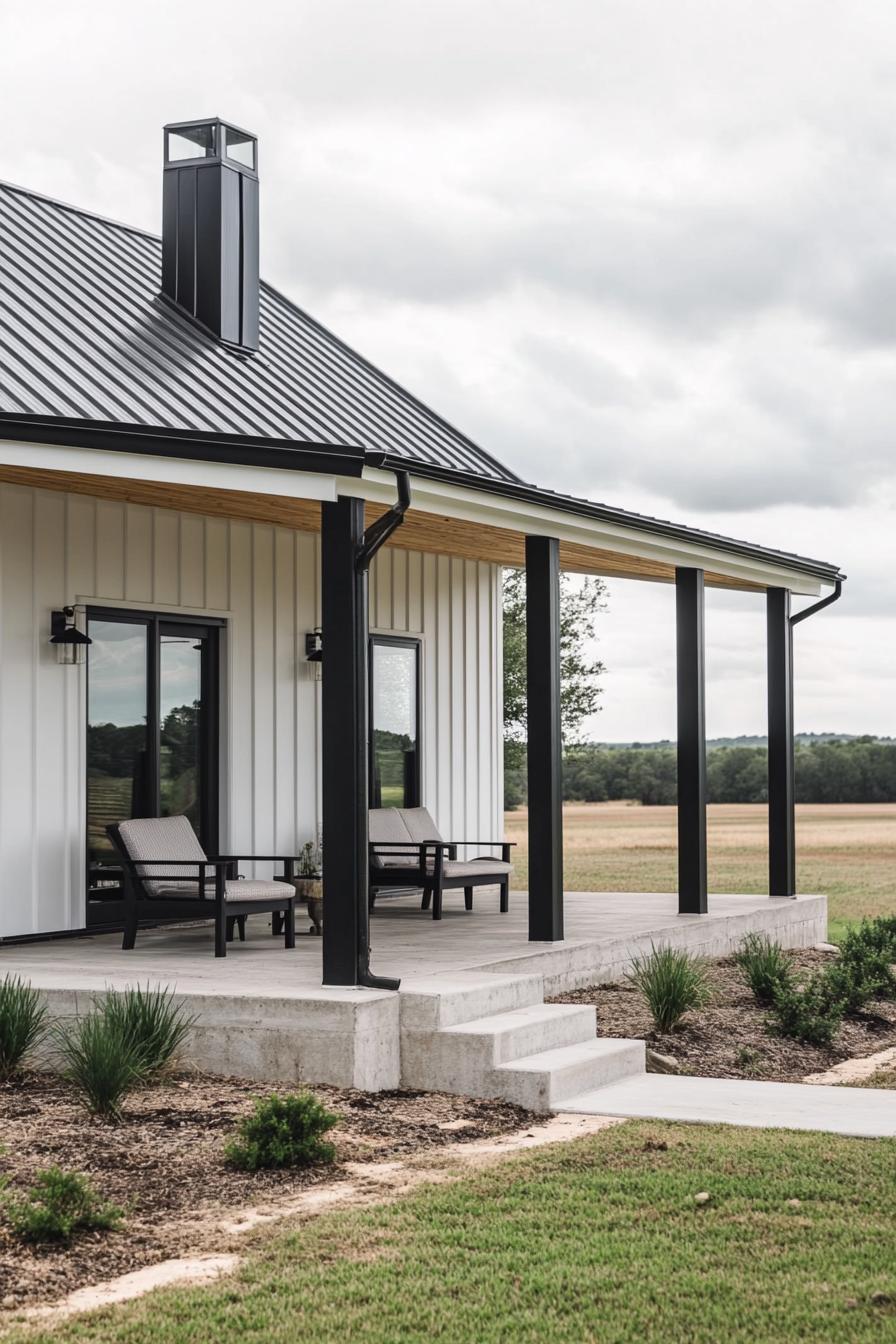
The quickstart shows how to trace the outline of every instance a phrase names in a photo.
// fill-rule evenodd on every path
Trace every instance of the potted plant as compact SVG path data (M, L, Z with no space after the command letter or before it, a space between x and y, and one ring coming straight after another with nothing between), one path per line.
M320 839L307 841L302 847L298 856L292 884L298 897L306 902L307 910L312 922L311 934L320 935L322 931L322 862Z

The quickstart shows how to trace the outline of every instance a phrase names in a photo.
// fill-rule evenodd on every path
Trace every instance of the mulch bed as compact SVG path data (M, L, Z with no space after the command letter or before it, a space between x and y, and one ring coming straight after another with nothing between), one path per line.
M896 1002L875 1001L867 1005L865 1012L845 1019L831 1047L815 1046L773 1035L765 1028L769 1013L757 1005L731 958L709 962L708 971L714 997L708 1007L688 1014L672 1033L657 1033L640 992L626 982L588 987L556 997L553 1002L594 1004L597 1009L597 1035L643 1039L657 1052L674 1057L683 1073L711 1077L798 1082L810 1074L824 1071L846 1059L867 1056L896 1044ZM814 950L798 950L789 954L798 978L831 963L833 954Z
M506 1103L415 1092L366 1093L314 1085L313 1092L341 1119L329 1136L338 1150L336 1165L296 1171L243 1173L225 1165L221 1149L239 1118L251 1110L254 1097L276 1090L257 1083L185 1072L130 1097L122 1123L113 1126L91 1118L73 1097L72 1089L52 1074L31 1073L0 1086L0 1172L15 1193L29 1186L39 1170L54 1165L86 1173L102 1198L126 1209L120 1231L79 1234L69 1247L31 1247L16 1241L0 1218L0 1307L6 1310L53 1302L79 1286L105 1280L167 1258L221 1248L224 1238L216 1228L220 1219L240 1209L264 1206L309 1186L345 1179L344 1163L398 1159L458 1142L482 1139L518 1130L534 1120L528 1112Z

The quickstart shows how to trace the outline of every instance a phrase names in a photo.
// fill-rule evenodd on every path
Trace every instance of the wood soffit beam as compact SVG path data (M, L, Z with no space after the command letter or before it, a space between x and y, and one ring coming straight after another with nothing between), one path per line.
M320 531L320 504L315 501L183 485L0 465L0 482L127 502L131 504L276 525L300 531ZM525 534L411 509L389 543L392 547L514 567L524 566ZM675 569L671 564L586 545L560 541L560 568L581 574L674 583ZM764 591L763 585L706 571L705 580L708 586L758 592ZM367 525L385 512L384 506L368 503L365 516Z

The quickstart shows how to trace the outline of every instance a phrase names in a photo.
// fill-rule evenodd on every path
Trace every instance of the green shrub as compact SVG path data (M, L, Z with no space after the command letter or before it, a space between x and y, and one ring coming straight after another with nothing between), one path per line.
M776 992L769 1025L777 1034L815 1045L829 1045L839 1029L845 1006L837 984L828 970L814 975L801 986L791 980L780 985Z
M768 1005L773 1003L779 987L789 982L792 974L789 960L780 945L766 936L751 932L743 939L740 949L734 956L734 960L758 1003Z
M339 1117L329 1112L309 1091L297 1094L275 1095L256 1099L253 1113L241 1121L235 1138L225 1146L225 1159L231 1164L244 1170L253 1171L263 1168L299 1167L332 1162L335 1156L334 1146L321 1137L337 1123Z
M36 990L16 976L7 975L0 983L0 1080L6 1080L18 1070L28 1053L38 1043L45 1031L46 1005Z
M704 962L686 951L665 947L652 947L650 954L642 958L634 958L626 977L638 988L646 1001L659 1032L669 1032L687 1011L704 1006L710 1000L711 994Z
M891 968L896 959L896 920L881 918L873 921L864 921L858 926L847 931L842 940L837 965L847 974L855 989L855 1001L849 1006L857 1008L872 997L896 997L896 976Z
M116 1228L121 1221L122 1211L114 1205L102 1203L84 1176L73 1172L65 1172L57 1167L52 1167L38 1174L34 1186L21 1198L5 1197L4 1202L6 1216L15 1235L23 1240L33 1242L69 1242L75 1232L82 1230L107 1230Z
M124 1033L120 1020L106 1012L104 1007L97 1006L86 1015L69 1023L59 1024L54 1033L56 1048L61 1059L63 1076L74 1085L90 1112L112 1122L120 1120L122 1103L129 1092L141 1084L146 1076L138 1047L130 1036Z
M195 1019L187 1015L182 1007L175 1003L172 991L166 988L151 989L148 984L145 990L140 987L129 987L120 992L109 992L102 1005L102 1011L108 1023L133 1045L139 1067L145 1078L153 1077L171 1066L182 1043Z

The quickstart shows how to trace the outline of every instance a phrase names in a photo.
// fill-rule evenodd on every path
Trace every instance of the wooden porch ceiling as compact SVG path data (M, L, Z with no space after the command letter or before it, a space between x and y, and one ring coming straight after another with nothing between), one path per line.
M273 524L304 531L320 531L320 503L251 493L13 466L0 466L0 481L32 487L119 500L145 506ZM520 567L524 564L524 533L411 509L389 544L397 548ZM576 573L661 582L674 582L674 567L670 564L561 540L560 559L562 569ZM706 571L706 585L748 591L764 591L761 585ZM367 504L367 523L386 511L381 505Z

